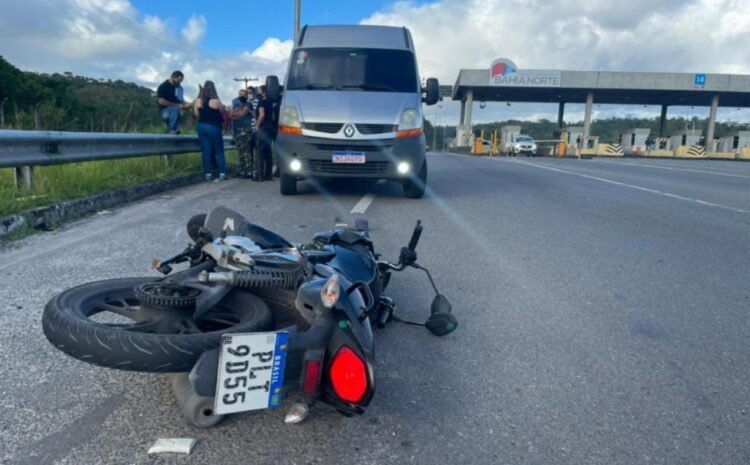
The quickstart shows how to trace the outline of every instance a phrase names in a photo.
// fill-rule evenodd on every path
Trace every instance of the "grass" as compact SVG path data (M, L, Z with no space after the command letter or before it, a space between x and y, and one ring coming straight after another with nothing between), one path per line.
M199 154L172 155L169 164L165 165L160 157L144 157L106 161L99 161L59 165L34 167L34 188L30 190L15 187L15 169L0 169L0 217L37 207L51 205L63 201L85 197L120 188L201 172L201 158ZM237 163L236 150L229 150L226 156L228 166Z

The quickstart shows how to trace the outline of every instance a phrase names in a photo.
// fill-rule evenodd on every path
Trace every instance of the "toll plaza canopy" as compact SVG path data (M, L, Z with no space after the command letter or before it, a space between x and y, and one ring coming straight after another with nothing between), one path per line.
M493 61L489 69L461 69L450 96L461 103L461 114L458 129L458 145L466 145L471 131L471 109L474 101L487 102L497 101L514 102L559 103L558 124L562 128L565 103L585 103L584 135L589 137L592 103L628 105L662 105L660 131L662 134L668 106L711 106L706 141L713 140L716 112L719 105L730 107L750 107L750 75L733 75L727 74L594 71L534 70L519 69L512 61L503 58Z

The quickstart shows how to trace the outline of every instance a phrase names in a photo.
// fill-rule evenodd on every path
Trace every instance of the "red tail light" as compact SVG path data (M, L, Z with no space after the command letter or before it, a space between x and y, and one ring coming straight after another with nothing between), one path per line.
M321 367L321 362L318 360L307 360L306 363L304 379L303 392L308 395L312 395L317 394L320 377Z
M346 346L342 346L335 354L331 363L330 370L330 379L334 391L339 398L347 402L354 403L360 402L366 394L368 386L366 367L364 362L353 350Z

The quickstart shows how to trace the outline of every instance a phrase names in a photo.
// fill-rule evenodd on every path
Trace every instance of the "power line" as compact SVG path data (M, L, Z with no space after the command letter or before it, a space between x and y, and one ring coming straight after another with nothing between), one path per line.
M246 90L248 87L248 83L252 81L259 81L258 77L243 77L241 78L234 78L234 81L240 82L244 82L245 86L244 87Z

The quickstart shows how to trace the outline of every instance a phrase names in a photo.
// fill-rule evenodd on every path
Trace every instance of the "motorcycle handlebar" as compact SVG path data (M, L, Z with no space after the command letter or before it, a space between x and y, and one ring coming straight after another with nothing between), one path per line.
M411 237L408 247L410 251L414 252L420 239L423 228L421 225L421 220L418 220L414 230Z

